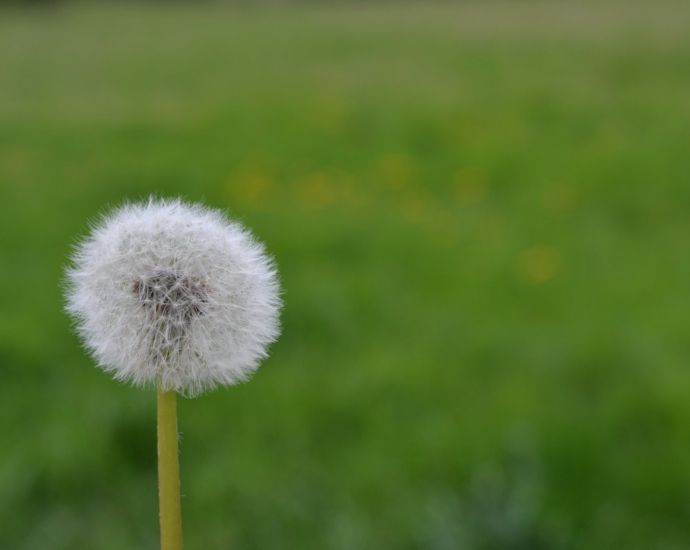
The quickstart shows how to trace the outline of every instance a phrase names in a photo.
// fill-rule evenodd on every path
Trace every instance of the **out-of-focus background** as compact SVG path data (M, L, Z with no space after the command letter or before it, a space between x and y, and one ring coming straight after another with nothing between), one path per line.
M183 515L188 549L524 550L579 549L678 550L690 548L690 5L684 1L484 1L455 3L259 4L5 3L0 12L0 545L3 550L156 549L158 541L154 394L113 382L86 357L62 310L61 281L71 247L101 212L128 199L178 195L226 210L251 228L277 259L285 292L284 333L251 383L180 402Z

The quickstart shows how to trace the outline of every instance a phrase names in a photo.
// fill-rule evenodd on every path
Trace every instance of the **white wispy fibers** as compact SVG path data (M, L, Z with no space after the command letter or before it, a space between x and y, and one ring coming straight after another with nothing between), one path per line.
M145 203L126 204L100 220L88 237L77 246L67 273L67 311L74 317L79 332L99 366L119 379L142 385L158 381L164 391L174 390L188 396L195 396L220 384L233 384L247 379L267 354L267 347L279 334L280 291L274 264L261 245L240 224L230 221L219 211L181 201L151 198Z

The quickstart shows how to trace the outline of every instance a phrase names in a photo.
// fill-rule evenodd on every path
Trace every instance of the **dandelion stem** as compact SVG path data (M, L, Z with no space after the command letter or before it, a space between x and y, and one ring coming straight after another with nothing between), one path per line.
M158 413L157 417L159 493L161 544L161 550L182 550L182 535L178 449L177 415L176 410L176 391L163 391L159 381L158 388Z

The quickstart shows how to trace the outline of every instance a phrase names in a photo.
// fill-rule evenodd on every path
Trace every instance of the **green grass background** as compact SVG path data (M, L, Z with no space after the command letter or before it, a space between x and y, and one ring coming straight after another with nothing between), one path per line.
M114 383L84 355L63 311L60 283L70 248L102 211L127 199L178 195L224 209L250 227L278 260L284 289L283 335L251 383L179 403L184 532L188 549L461 550L518 549L677 550L690 548L690 3L680 1L584 2L562 1L288 7L264 9L177 5L71 5L45 10L0 9L0 549L155 549L158 544L154 393Z

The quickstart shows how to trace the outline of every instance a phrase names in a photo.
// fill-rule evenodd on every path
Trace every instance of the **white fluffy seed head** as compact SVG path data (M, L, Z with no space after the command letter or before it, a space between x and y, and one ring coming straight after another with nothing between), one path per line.
M220 385L231 385L247 379L267 354L267 346L279 336L280 290L274 265L262 246L238 223L228 221L220 211L180 201L150 198L146 203L127 204L104 217L93 229L92 234L78 245L72 257L72 265L67 271L67 310L75 320L78 331L99 366L119 379L143 386L159 380L164 390L173 390L191 397Z

